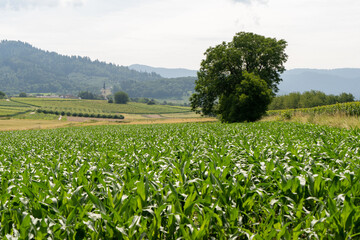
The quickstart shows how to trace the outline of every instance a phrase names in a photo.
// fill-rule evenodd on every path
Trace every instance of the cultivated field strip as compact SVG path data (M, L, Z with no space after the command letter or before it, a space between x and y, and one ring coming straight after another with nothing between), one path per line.
M314 114L322 114L329 115L340 114L348 116L355 116L359 117L360 115L360 102L349 102L345 103L337 103L337 104L321 106L309 108L288 109L282 110L271 110L267 112L269 116L278 115L291 114L295 113Z
M49 110L61 112L80 113L99 114L117 114L121 113L134 114L154 114L177 113L182 113L191 112L190 107L173 106L165 105L149 105L142 103L129 102L126 104L110 104L104 100L90 100L68 99L34 98L18 98L14 99L19 103L28 104L35 106L43 110Z
M193 124L101 126L47 130L4 132L0 133L0 213L1 219L0 238L39 239L229 239L353 239L360 237L360 132L308 125L263 122L246 124Z
M2 100L1 98L0 103L0 117L12 116L18 114L30 111L33 109L28 106L28 105L10 101Z

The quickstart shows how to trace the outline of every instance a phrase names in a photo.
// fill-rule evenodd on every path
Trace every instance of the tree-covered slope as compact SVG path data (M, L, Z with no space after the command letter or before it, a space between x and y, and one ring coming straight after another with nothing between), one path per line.
M21 92L43 93L48 92L64 94L65 93L71 93L75 94L85 90L98 93L105 81L107 86L120 85L125 81L141 82L162 79L160 75L153 73L147 73L131 70L127 67L104 63L97 60L91 61L89 57L70 56L64 56L59 54L38 49L29 44L18 41L1 41L0 46L0 86L1 90L9 94L15 94Z
M151 98L166 99L175 98L180 99L184 96L190 96L189 92L194 90L196 77L181 77L179 78L166 78L154 80L143 82L139 84L138 82L134 81L124 81L122 84L122 89L127 92L129 96L136 97L146 97Z

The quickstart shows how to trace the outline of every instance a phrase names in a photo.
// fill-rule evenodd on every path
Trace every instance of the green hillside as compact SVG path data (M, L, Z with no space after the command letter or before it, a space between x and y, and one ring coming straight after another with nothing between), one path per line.
M169 98L181 98L194 88L195 78L166 79L155 73L148 73L131 70L127 67L101 62L97 60L93 61L89 57L71 56L66 56L36 48L27 43L16 41L0 41L0 90L10 95L16 95L21 92L32 93L43 93L72 94L76 95L81 91L88 91L96 94L100 94L100 90L105 83L106 87L112 90L123 90L130 93L130 97Z

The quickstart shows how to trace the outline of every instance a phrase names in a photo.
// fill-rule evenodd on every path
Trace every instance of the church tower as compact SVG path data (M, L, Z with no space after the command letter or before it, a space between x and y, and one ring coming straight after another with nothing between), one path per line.
M107 99L106 96L107 94L105 82L104 81L103 88L101 90L101 95L106 99Z

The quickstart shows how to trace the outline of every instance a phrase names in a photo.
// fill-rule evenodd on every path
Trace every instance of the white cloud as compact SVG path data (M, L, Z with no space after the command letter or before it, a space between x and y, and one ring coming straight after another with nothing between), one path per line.
M267 0L232 0L233 2L247 4L258 3L265 4L269 1Z
M45 7L49 8L61 6L81 6L83 5L85 0L0 0L0 8L10 9L13 10L32 9L41 7Z

